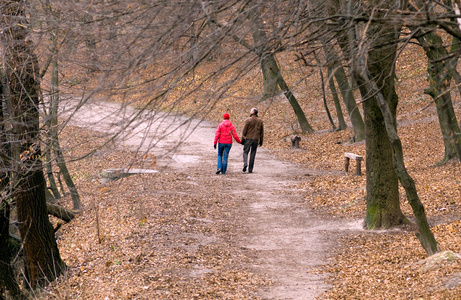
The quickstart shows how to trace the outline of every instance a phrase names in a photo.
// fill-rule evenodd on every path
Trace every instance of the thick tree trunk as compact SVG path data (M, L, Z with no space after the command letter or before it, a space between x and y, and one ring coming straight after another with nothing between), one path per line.
M383 118L375 99L367 99L363 105L366 128L366 174L367 180L366 191L367 207L366 212L365 227L369 229L375 229L388 228L402 224L404 217L401 211L399 202L398 181L392 162L393 160L393 151L385 130L385 126Z
M397 134L395 112L397 99L394 88L394 71L396 47L392 46L398 39L398 31L397 27L387 27L383 26L375 27L372 25L369 30L368 35L374 40L368 53L368 68L365 59L366 53L356 53L356 58L357 64L354 68L354 73L363 89L362 93L366 91L368 95L372 95L381 112L382 118L389 142L393 150L392 162L396 173L406 192L407 198L414 212L419 230L418 237L422 246L429 256L439 251L438 246L428 224L423 205L419 199L414 182L407 172L403 160L403 152L401 142ZM370 154L367 151L367 159ZM370 71L372 77L368 76ZM367 169L367 173L371 171ZM372 170L375 172L380 170Z
M429 256L441 251L430 229L426 216L424 206L420 200L417 193L414 181L408 173L404 163L402 145L395 128L395 120L392 111L380 90L375 82L367 79L368 88L372 93L376 93L379 105L384 116L385 124L389 139L392 145L394 153L394 167L399 177L399 179L406 192L407 198L415 216L417 225L419 230L416 234L422 246Z
M32 50L32 43L26 43L26 38L28 31L28 26L24 26L24 2L18 1L10 1L1 7L3 25L4 29L1 34L4 52L5 71L10 93L11 101L10 107L11 111L10 117L14 135L12 141L19 150L14 159L16 173L13 179L14 192L18 215L19 228L23 245L25 278L32 288L49 283L62 273L65 266L60 257L53 230L48 218L45 191L46 187L41 160L39 114L39 75L38 62Z
M45 184L43 173L41 170L34 167L35 171L28 172L27 176L22 176L22 179L18 187L23 191L16 198L19 227L23 244L25 274L27 280L33 288L39 286L43 286L55 280L64 270L65 266L60 257L55 238L53 229L49 220L45 196L44 192Z
M366 190L367 194L366 197L367 203L366 216L364 226L369 229L377 229L388 228L402 224L404 216L400 208L398 186L398 178L392 163L393 161L393 150L391 145L387 136L384 120L375 98L367 98L363 104L366 128L366 173L367 181ZM362 80L357 80L361 88L362 95L367 95L368 91L364 88Z
M278 74L274 74L273 65L266 62L261 61L261 67L263 78L263 84L264 92L263 99L267 99L272 97L280 93L281 92L279 87L277 84Z
M10 209L10 203L6 200L2 200L0 203L0 298L3 297L4 292L8 291L14 299L20 299L24 297L15 279L12 267L10 263L11 257L10 251L8 246L9 242ZM11 161L9 158L11 153L9 145L6 138L7 134L4 119L3 100L0 104L0 150L2 157L0 160L0 191L3 193L8 193L9 181L9 176ZM0 99L9 99L4 88L0 88L1 95Z
M360 88L361 94L364 99L363 107L366 127L366 140L367 208L365 226L370 229L388 228L402 224L405 219L400 207L398 187L398 178L393 165L394 157L393 149L386 130L386 124L378 102L377 95L366 88L367 84L362 73L370 72L371 80L375 80L380 89L379 90L389 107L392 119L396 120L396 111L398 100L394 85L395 75L394 67L396 50L396 42L400 31L393 26L385 26L380 24L369 28L369 38L372 42L368 54L368 70L363 67L363 71L356 76L357 82ZM392 127L396 128L396 123L393 120Z

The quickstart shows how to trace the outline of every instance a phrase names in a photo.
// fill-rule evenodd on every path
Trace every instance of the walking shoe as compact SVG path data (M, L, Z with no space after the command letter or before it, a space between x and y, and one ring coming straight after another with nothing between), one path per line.
M222 170L220 169L219 168L216 172L216 174L220 174Z
M243 172L246 172L247 168L245 165L243 168Z

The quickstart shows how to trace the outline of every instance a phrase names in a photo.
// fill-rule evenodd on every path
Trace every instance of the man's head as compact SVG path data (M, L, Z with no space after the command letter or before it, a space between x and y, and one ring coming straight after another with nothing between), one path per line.
M258 111L257 108L252 108L250 111L250 117L252 115L256 115L257 116L258 115Z
M223 119L228 120L229 120L230 116L228 113L226 113L223 115Z

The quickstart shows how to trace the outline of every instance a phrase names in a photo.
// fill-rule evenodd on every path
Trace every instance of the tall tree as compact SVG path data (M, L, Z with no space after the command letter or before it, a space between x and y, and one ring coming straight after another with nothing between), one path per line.
M59 82L59 61L58 63L60 45L59 44L60 31L59 28L51 28L50 34L52 43L50 59L51 63L51 77L49 101L48 116L46 123L48 131L47 134L47 150L53 152L58 167L69 190L72 200L74 210L81 210L83 207L79 194L67 167L59 141L58 130L58 117L60 97ZM53 16L56 25L59 20L59 12L52 7L49 0L45 8L49 12L49 16ZM52 162L48 161L46 162L49 164ZM90 62L95 66L94 65L94 61ZM52 173L50 178L53 178Z
M266 5L259 1L247 9L243 15L249 20L249 25L253 40L253 44L248 43L243 35L242 37L233 34L229 34L233 39L255 54L257 55L263 76L264 94L263 99L270 97L277 93L280 89L292 107L297 119L303 133L313 133L314 130L308 121L297 99L283 77L275 56L277 49L270 40L277 40L276 36L269 39L264 28L264 21L261 16ZM229 28L228 33L232 32L229 27L219 23L215 17L212 9L207 9L206 12L209 16L208 19L211 24L223 28ZM213 7L210 3L207 7Z
M429 31L423 30L425 34L417 36L419 43L423 48L428 58L428 63L427 68L430 86L424 91L434 99L436 106L440 128L442 133L445 151L442 163L454 158L461 158L461 133L453 106L450 90L450 83L452 79L452 74L456 74L456 71L449 65L450 61L450 56L447 50L443 44L443 40L437 33L432 30Z
M331 91L334 102L336 112L338 120L339 126L339 130L343 130L347 128L347 125L344 119L344 118L338 95L338 93L336 88L334 79L332 74L333 72L331 67L327 67L328 78L328 82L330 90Z
M353 141L359 141L365 139L365 124L361 115L355 99L350 81L346 73L342 64L339 56L336 51L334 47L331 43L325 42L323 48L326 55L327 64L331 74L335 77L334 78L338 84L339 89L353 128L354 132L354 136Z
M359 43L354 44L356 63L353 67L355 77L360 85L362 95L369 95L364 100L367 106L364 110L369 122L366 121L367 127L371 126L374 134L386 139L387 143L384 147L389 150L381 156L382 160L392 164L393 168L389 171L387 180L394 180L396 175L404 187L410 204L413 210L419 230L418 237L422 246L429 256L437 252L439 248L427 221L423 205L419 199L414 182L407 172L404 164L402 146L396 130L396 109L398 98L394 88L395 74L395 62L398 39L400 32L400 23L398 18L392 18L399 15L395 11L400 3L385 2L379 0L372 2L372 7L382 9L368 15L383 20L389 17L393 22L372 22L365 27L367 37L370 46L363 50L358 47ZM390 199L378 194L378 197L370 197L369 192L369 181L375 185L384 183L383 178L375 179L372 173L383 171L383 166L379 164L372 164L370 170L368 160L370 155L375 155L377 151L382 154L384 148L374 148L374 142L369 148L367 135L367 214L366 221L369 228L375 225L387 225L384 221L395 222L390 226L398 224L403 221L403 215L400 210L397 192L397 200ZM381 216L385 214L385 220Z
M355 74L363 99L363 106L366 128L366 146L367 206L365 226L369 229L387 228L402 224L404 217L400 207L397 175L393 166L394 156L392 146L387 136L385 121L378 103L377 95L373 94L367 89L364 81L360 74ZM398 97L395 91L395 70L394 66L396 55L398 38L400 31L399 25L393 24L386 25L378 24L371 24L367 32L370 47L367 64L371 78L375 81L388 105L394 121L393 125L396 129L396 112Z
M313 133L313 129L307 120L305 115L295 96L284 80L279 67L275 59L275 56L272 49L268 48L270 45L265 32L263 28L261 28L263 23L260 17L259 9L256 9L249 13L249 19L251 22L251 26L253 35L254 45L253 49L260 59L261 68L263 73L265 90L277 90L274 88L267 88L275 85L280 88L292 107L297 118L303 133L310 132L308 133Z
M45 188L46 188L41 159L39 117L39 75L38 62L33 52L33 44L25 41L28 34L24 2L19 0L2 1L1 10L2 15L1 26L6 29L1 32L5 72L9 93L9 97L7 107L9 107L7 122L12 125L12 137L9 141L16 150L12 152L13 171L10 177L14 188L13 195L17 208L19 227L23 244L25 278L32 288L54 281L66 267L60 257L52 226L48 218L46 203Z

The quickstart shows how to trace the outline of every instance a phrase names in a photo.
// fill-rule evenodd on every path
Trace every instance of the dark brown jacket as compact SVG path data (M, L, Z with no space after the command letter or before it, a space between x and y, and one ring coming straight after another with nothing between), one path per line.
M246 139L259 140L259 144L262 145L264 133L264 129L263 122L260 118L255 115L251 116L245 120L245 122L242 135L243 135L243 139Z

